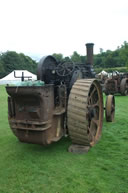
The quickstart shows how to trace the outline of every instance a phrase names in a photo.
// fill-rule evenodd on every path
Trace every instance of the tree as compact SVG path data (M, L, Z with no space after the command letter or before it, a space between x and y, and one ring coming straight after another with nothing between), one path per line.
M104 53L103 52L103 48L100 48L100 54Z
M81 58L79 54L75 51L74 51L72 56L71 54L71 60L74 62L80 62L81 64Z
M4 67L2 62L0 60L0 78L2 78L5 73Z
M63 55L60 53L56 54L58 53L54 53L53 56L54 57L55 57L58 62L61 62L63 59Z
M119 55L122 63L123 65L128 67L128 42L124 41L124 44L121 46Z
M14 70L27 70L33 73L36 73L37 69L37 63L28 56L26 56L22 53L19 54L14 51L8 51L6 52L1 54L0 57L0 77L2 77L8 74Z

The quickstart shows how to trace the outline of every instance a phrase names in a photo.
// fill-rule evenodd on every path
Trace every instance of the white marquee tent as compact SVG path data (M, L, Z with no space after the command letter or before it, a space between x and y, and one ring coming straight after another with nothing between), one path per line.
M37 80L37 76L34 74L26 70L15 70L13 71L5 77L1 79L0 80L0 85L3 84L11 84L21 81L21 77L23 76L24 77L24 81L29 80L33 80L31 81Z
M107 75L109 74L105 71L103 70L97 75Z

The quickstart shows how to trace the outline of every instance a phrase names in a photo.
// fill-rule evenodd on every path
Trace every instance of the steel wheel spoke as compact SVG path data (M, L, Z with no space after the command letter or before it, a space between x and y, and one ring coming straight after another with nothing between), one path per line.
M92 132L90 127L89 126L88 130L91 137L91 140L94 141L95 139L95 138Z
M62 68L57 70L60 72L64 70L63 68Z
M65 69L69 72L73 71L68 67Z
M65 70L64 70L62 75L64 76L65 74Z
M99 99L96 103L88 105L89 109L91 106L92 108L99 107Z
M92 90L90 95L88 99L88 102L90 105L92 97L94 94L96 90L95 86L93 89L94 90Z
M99 120L97 120L93 118L92 119L91 121L95 123L97 126L98 128L99 124Z

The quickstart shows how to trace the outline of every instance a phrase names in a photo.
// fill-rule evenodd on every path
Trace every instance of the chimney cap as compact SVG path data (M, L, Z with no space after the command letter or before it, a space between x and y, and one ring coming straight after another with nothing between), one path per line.
M89 46L93 46L95 44L93 43L87 43L84 45Z

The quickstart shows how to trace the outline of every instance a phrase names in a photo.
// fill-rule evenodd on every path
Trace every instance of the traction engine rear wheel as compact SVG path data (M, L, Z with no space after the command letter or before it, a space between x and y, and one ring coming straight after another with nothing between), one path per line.
M73 144L75 144L87 146L93 146L99 139L101 135L103 119L103 101L102 90L100 85L98 81L93 79L82 79L76 81L72 88L69 96L68 105L67 115L68 119L68 126L69 134L72 140Z
M106 99L106 109L105 114L107 123L108 122L113 122L114 121L115 113L115 97L112 95L108 95Z

